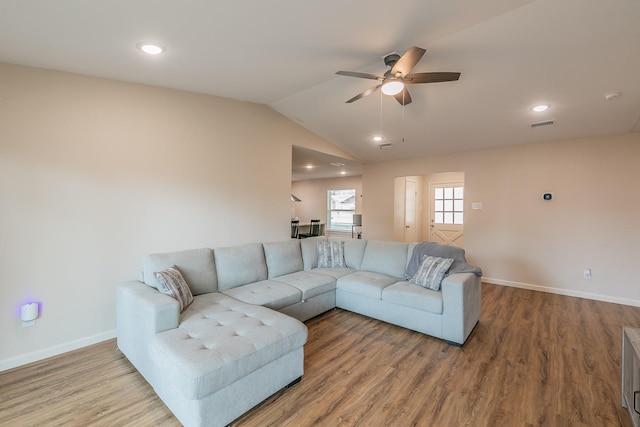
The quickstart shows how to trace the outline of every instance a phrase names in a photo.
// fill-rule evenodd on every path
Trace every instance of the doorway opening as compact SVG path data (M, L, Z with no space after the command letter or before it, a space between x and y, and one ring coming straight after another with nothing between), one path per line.
M464 244L464 172L451 172L417 176L396 177L394 183L394 234L395 240L405 242L432 241L462 248Z

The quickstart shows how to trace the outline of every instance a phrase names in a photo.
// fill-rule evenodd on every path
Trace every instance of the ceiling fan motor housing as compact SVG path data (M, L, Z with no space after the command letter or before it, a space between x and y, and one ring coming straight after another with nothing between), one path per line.
M395 64L400 58L400 55L399 55L395 53L391 53L393 54L389 54L384 57L384 62L387 67L392 68Z

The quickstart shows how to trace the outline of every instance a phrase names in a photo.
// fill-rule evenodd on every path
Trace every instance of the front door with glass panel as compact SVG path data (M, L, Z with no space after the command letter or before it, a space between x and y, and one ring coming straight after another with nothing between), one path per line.
M463 248L464 225L464 213L463 209L464 201L464 190L463 183L453 183L443 184L439 183L430 185L430 236L428 240L444 244Z

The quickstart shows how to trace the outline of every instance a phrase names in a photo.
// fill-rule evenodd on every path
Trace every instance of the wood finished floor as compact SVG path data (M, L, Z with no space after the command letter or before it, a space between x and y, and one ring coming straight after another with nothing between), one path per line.
M463 348L449 346L440 340L341 310L334 310L307 322L309 339L305 347L305 375L300 383L273 396L233 423L234 426L632 426L620 404L620 355L622 326L640 327L640 308L485 284L483 284L483 316ZM0 373L0 426L176 426L180 425L111 340L96 345L22 367Z

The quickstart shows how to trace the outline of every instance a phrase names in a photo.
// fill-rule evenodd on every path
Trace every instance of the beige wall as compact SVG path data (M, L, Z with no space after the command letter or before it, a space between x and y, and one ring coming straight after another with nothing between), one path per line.
M639 180L637 163L640 159L640 132L611 137L525 145L436 156L426 158L365 164L363 175L363 229L369 239L394 240L394 178L398 176L421 175L454 171L465 173L465 247L469 261L483 268L487 281L640 306L637 265L640 236L640 194L637 190ZM583 268L592 268L593 277L590 281L583 278ZM541 200L544 192L552 192L556 196L552 202ZM471 202L483 202L483 210L471 210Z
M2 270L0 293L0 370L114 336L115 322L115 287L120 281L138 278L144 254L200 247L212 247L289 238L290 224L291 149L293 144L341 156L348 155L266 106L215 97L0 63L0 263ZM35 327L22 328L18 313L20 304L31 299L42 302L42 314Z
M356 191L356 213L362 213L362 176L353 176L351 177L345 177L297 181L293 182L291 188L293 193L303 201L299 202L291 202L291 216L294 217L298 216L302 222L306 222L312 219L321 219L323 223L327 221L327 190L347 189L354 188Z

